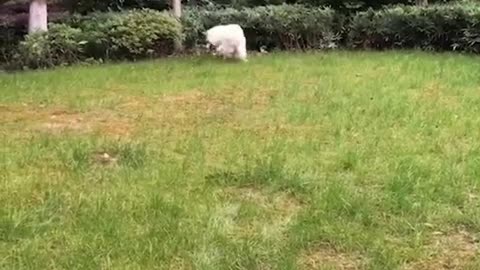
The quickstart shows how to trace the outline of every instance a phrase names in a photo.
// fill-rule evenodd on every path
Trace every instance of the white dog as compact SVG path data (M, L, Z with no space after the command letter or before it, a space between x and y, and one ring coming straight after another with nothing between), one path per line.
M227 25L219 25L212 28L206 31L206 39L208 43L207 47L213 46L215 49L217 54L221 55L225 58L235 58L240 60L247 61L246 39L242 28L237 24L231 24Z

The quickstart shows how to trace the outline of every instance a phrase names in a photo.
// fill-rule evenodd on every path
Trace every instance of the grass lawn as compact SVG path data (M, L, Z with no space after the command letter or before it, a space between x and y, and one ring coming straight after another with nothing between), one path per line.
M428 269L480 269L479 243L480 217L480 57L410 52L335 52L318 54L275 54L253 58L246 64L228 63L207 58L169 59L152 62L65 68L55 70L0 75L0 269L349 269Z

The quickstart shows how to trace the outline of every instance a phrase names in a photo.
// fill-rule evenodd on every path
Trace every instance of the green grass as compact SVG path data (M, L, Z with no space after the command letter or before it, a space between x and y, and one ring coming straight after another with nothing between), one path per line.
M152 62L65 68L55 70L0 75L0 269L380 269L480 269L480 257L476 241L480 227L480 62L478 57L410 52L367 53L363 52L338 52L315 54L274 54L253 58L246 64L227 63L206 58L170 59Z

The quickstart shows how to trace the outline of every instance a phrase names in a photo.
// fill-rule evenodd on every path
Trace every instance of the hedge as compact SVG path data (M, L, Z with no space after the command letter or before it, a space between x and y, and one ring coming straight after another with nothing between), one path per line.
M69 10L76 13L85 14L92 12L120 11L127 9L140 9L144 8L153 9L161 11L165 9L169 6L170 0L64 0L66 5Z
M376 11L371 10L359 13L353 17L348 35L348 46L354 48L392 49L397 48L417 48L427 50L435 50L439 51L450 50L455 50L471 52L480 52L480 6L476 5L471 5L463 4L461 5L443 5L423 7L422 8L416 7L400 6L382 10Z
M360 10L365 10L369 8L380 8L386 5L409 4L415 4L415 0L183 0L183 4L187 6L192 6L203 7L210 4L219 5L236 8L253 7L271 5L294 4L299 4L318 7L321 6L327 7L344 12L352 12ZM147 8L161 10L168 8L170 4L170 0L64 0L72 11L84 14L93 11L116 11L134 8ZM429 3L448 2L451 0L430 0Z
M182 22L185 30L185 47L190 48L195 47L204 40L204 32L211 27L220 24L238 23L244 30L247 40L247 45L249 49L257 49L263 46L270 48L281 49L285 50L290 49L319 49L337 47L342 29L342 17L337 15L332 9L326 8L310 8L299 5L273 5L253 8L234 9L230 8L212 10L195 8L187 9L184 14Z
M180 22L168 13L150 10L139 10L116 13L107 13L95 14L85 17L71 19L68 24L50 24L49 32L29 35L20 44L9 64L10 68L38 68L51 67L59 65L66 65L83 61L125 60L131 60L149 57L165 56L174 53L174 44L182 39L182 30Z
M12 26L7 23L3 22L0 22L0 63L3 63L7 61L11 56L11 52L14 50L21 38L25 33L20 33L15 28L11 27Z
M62 24L51 24L49 32L26 37L17 48L13 58L8 55L13 68L24 67L37 68L68 64L85 61L117 60L164 56L173 53L175 42L183 40L185 49L194 49L204 44L204 31L217 24L238 23L244 28L250 50L256 50L262 47L285 50L340 48L377 49L415 48L440 51L451 50L480 53L480 5L462 4L464 5L443 5L423 7L400 6L377 10L370 10L358 13L349 19L329 8L311 8L300 5L281 5L239 9L225 8L221 9L197 8L187 8L181 22L165 12L149 10L138 10L116 13L96 13L86 16L75 16Z

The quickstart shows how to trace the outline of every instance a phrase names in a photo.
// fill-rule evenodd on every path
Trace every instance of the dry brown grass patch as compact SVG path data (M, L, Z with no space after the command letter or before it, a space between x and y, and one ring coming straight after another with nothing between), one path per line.
M257 115L266 108L271 99L270 95L265 91L261 91L257 93L251 93L239 90L223 91L220 93L207 93L196 90L183 93L176 95L167 95L153 102L152 112L148 112L146 116L150 119L155 119L156 123L162 127L174 129L192 129L199 125L203 125L207 123L219 123L224 124L228 123L238 127L247 115Z
M414 95L414 100L424 103L433 103L442 107L450 109L456 109L460 107L460 103L457 96L446 95L443 86L436 82L430 82L420 91Z
M302 253L298 259L298 263L299 269L308 270L324 269L347 270L357 270L366 269L366 264L364 258L358 254L341 252L331 247L325 246L318 246Z
M479 254L478 240L471 234L465 231L458 231L460 232L440 233L433 235L429 243L425 247L429 254L427 259L410 264L404 269L409 270L461 270L466 268Z
M251 120L248 116L257 117L268 107L273 96L272 91L242 91L242 89L231 89L218 93L206 93L198 90L164 96L159 98L150 98L139 96L118 96L116 106L112 109L96 108L90 111L79 112L64 106L42 106L30 104L16 104L0 105L0 112L2 116L0 124L14 124L15 130L20 129L38 131L54 134L73 133L89 133L96 132L112 136L129 136L139 122L166 130L193 130L197 126L211 123L230 124L234 126L242 126L244 121Z
M272 194L268 194L262 190L254 188L244 188L230 187L222 190L222 194L231 201L244 202L257 206L264 215L244 223L240 224L236 229L237 233L244 236L249 236L257 234L261 234L265 238L275 238L279 237L281 238L287 227L302 209L302 202L291 195L283 192L277 192Z
M105 135L122 137L130 135L133 129L133 124L130 119L121 117L112 112L106 111L102 112L80 113L68 113L53 115L43 121L46 121L40 125L40 130L51 133L56 133L70 131L83 133L90 132L98 132Z
M208 95L202 92L197 91L193 91L177 95L166 96L160 99L160 109L165 113L163 114L176 119L186 119L191 118L196 119L200 119L213 116L224 117L230 114L229 110L232 106L232 103L228 99L213 95Z
M290 217L296 214L302 207L302 203L297 199L291 195L283 192L278 192L270 196L261 190L254 188L249 188L245 187L241 188L233 188L231 187L224 190L225 194L230 197L236 199L243 201L247 201L252 202L262 207L271 209L281 215L284 216Z
M51 133L60 133L69 131L82 133L91 132L92 128L92 123L86 121L84 116L80 113L64 111L55 111L50 114L47 119L41 119L40 130L45 131Z
M188 270L193 269L193 268L190 263L183 259L178 257L174 257L170 262L168 268L170 270Z
M1 106L0 111L1 115L0 124L14 124L17 131L19 124L25 131L38 131L52 134L73 133L82 133L99 132L106 135L115 136L128 136L134 128L133 122L130 118L122 117L114 112L110 111L79 112L61 107L51 107L27 105L17 106L19 105Z

